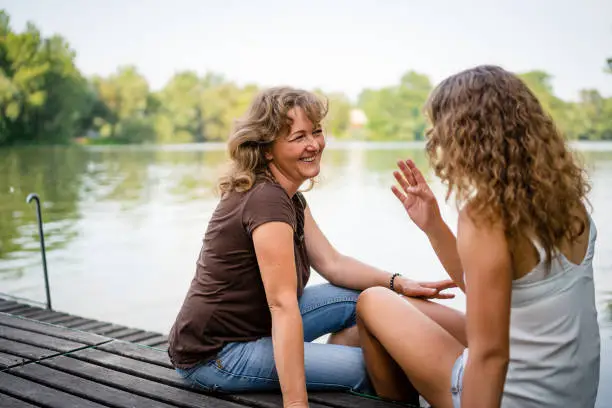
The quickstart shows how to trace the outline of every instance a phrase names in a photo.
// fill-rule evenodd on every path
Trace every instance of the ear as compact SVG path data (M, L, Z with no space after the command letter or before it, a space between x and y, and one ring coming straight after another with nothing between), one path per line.
M264 156L267 161L271 161L273 160L273 156L271 147L269 147L264 150Z

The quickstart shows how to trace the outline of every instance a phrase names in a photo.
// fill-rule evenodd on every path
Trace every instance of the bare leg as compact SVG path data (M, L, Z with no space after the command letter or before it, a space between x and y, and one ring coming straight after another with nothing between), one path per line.
M409 302L447 331L465 347L467 347L467 340L465 316L464 314L456 310L432 301L415 298L405 297L401 297Z
M432 301L401 296L402 298L411 303L421 311L437 323L452 335L463 345L467 348L467 338L464 314L456 310ZM336 333L331 334L327 342L329 344L345 345L355 347L360 347L360 336L362 332L355 325Z
M329 338L327 343L330 344L347 345L345 346L360 347L359 332L357 326L353 326L336 333L331 334Z
M384 288L370 288L362 293L358 302L357 309L362 329L361 342L365 353L368 370L374 373L371 378L376 391L381 397L396 398L401 395L401 383L387 384L383 383L389 374L383 371L393 372L393 365L389 363L389 357L398 364L414 386L430 403L438 408L452 408L452 403L450 390L452 366L465 347L460 341L419 309L415 304L420 304L413 299L407 300ZM368 342L370 338L376 339L382 347L375 347L376 343ZM460 330L454 335L462 337ZM386 351L386 355L379 350L382 348Z
M365 327L361 319L358 319L358 324L361 344L366 364L369 377L375 389L378 396L396 401L408 402L418 406L419 400L419 396L417 391L412 385L399 365L391 357L377 339L370 334Z

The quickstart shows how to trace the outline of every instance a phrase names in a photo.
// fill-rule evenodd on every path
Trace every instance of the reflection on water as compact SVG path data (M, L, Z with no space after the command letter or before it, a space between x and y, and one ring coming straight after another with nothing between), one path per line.
M44 292L34 205L24 203L28 193L37 192L42 200L52 297L56 309L146 329L167 332L181 303L194 270L194 264L208 220L216 204L215 183L225 164L226 154L222 145L189 145L165 147L37 147L0 150L0 292L44 302ZM330 144L324 155L323 170L316 187L306 195L314 215L329 239L342 251L383 268L404 273L419 279L440 279L444 273L423 235L407 218L390 191L396 160L411 157L431 180L434 191L442 201L443 189L429 171L423 146L418 144L355 144ZM598 242L594 261L598 308L602 329L602 377L612 381L611 345L612 329L612 214L608 210L612 204L612 144L590 144L578 146L594 185L590 197L598 230ZM444 216L452 226L456 221L456 213L451 205L442 205ZM464 298L459 296L449 304L460 309L464 307ZM312 283L320 282L315 273Z

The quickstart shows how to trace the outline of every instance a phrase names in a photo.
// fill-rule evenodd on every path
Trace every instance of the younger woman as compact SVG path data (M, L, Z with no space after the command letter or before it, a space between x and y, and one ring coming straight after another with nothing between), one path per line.
M447 198L454 193L460 208L456 240L441 218L435 198L421 174L410 161L399 165L402 172L395 174L404 192L394 187L394 191L415 223L426 233L448 274L466 294L467 307L465 316L427 301L403 297L383 288L371 288L362 293L357 305L361 340L370 377L378 394L391 399L403 399L412 384L434 407L498 407L511 408L594 407L598 387L600 339L595 306L592 262L597 230L584 205L588 187L584 172L575 161L552 121L533 94L518 77L496 66L480 66L449 77L434 90L427 103L427 113L433 125L428 135L427 149L434 172L448 185Z

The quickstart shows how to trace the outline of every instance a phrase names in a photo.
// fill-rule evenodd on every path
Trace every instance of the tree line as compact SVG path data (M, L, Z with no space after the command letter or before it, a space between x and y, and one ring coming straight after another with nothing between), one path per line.
M160 91L153 91L144 76L133 66L120 66L113 75L85 77L75 65L75 53L61 35L43 37L39 29L30 22L22 32L12 30L8 13L0 9L0 145L69 143L78 139L93 143L180 143L222 141L228 137L234 119L242 115L259 88L256 84L239 85L217 73L202 75L189 71L177 72ZM423 140L426 124L421 108L434 85L427 75L409 70L396 84L378 89L364 89L355 104L344 94L313 90L329 99L330 111L325 125L329 134L337 139L348 138L370 140ZM578 101L567 101L556 96L552 87L550 74L537 70L520 74L522 78L538 97L568 139L593 140L612 140L612 98L605 98L595 89L582 89ZM360 109L368 120L363 128L350 121L353 109ZM608 60L608 72L612 74L612 62Z

